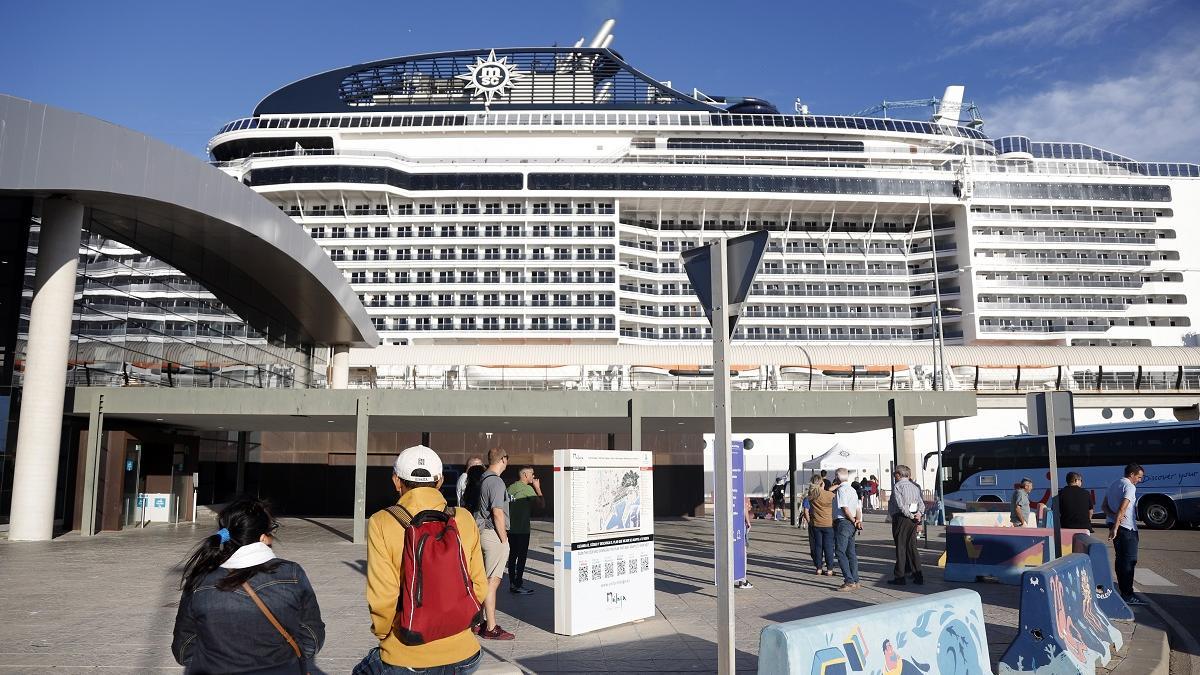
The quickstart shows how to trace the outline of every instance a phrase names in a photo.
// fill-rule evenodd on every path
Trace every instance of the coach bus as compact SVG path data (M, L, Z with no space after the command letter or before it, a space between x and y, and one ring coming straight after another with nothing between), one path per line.
M1056 437L1060 487L1065 485L1065 475L1070 470L1083 475L1083 485L1094 497L1095 515L1102 515L1102 504L1108 485L1122 477L1125 464L1136 462L1145 469L1144 481L1137 486L1137 516L1149 529L1167 529L1178 523L1200 523L1200 422L1101 425L1077 429L1076 433ZM963 510L967 502L1008 502L1016 483L1024 477L1032 478L1035 486L1030 501L1047 504L1050 498L1047 442L1045 436L1017 435L998 438L953 441L943 451L943 476L944 502L948 510Z

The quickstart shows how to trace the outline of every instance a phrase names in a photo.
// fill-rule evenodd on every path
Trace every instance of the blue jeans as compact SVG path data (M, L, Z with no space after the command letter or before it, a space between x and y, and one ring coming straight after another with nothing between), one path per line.
M831 569L835 566L834 549L834 532L832 527L810 527L810 544L813 563L817 569Z
M859 579L858 570L858 563L855 548L855 541L856 529L853 522L844 518L835 520L834 526L835 534L835 547L839 566L846 583L858 583Z
M1114 547L1114 565L1117 584L1119 592L1123 598L1127 599L1133 596L1134 592L1133 587L1134 575L1138 555L1139 535L1137 531L1119 527L1113 543Z
M380 648L376 647L371 649L361 662L352 670L353 675L399 675L413 673L429 675L469 675L476 671L481 661L482 651L478 652L468 659L455 663L426 668L412 668L388 664L382 661Z

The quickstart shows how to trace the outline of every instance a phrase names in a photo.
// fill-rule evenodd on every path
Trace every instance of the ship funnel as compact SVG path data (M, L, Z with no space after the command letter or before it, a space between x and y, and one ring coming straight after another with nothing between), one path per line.
M604 40L603 45L602 43L602 48L609 48L613 41L615 36L613 34L609 34Z
M601 48L606 40L609 36L615 24L615 19L607 19L601 26L589 45L590 48Z
M937 124L959 125L965 87L961 85L950 85L945 90L933 122Z

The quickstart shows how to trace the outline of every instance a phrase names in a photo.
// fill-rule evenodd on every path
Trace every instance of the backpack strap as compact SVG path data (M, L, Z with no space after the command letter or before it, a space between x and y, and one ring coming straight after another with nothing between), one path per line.
M398 504L388 507L385 510L397 520L403 528L408 528L414 516L406 509Z

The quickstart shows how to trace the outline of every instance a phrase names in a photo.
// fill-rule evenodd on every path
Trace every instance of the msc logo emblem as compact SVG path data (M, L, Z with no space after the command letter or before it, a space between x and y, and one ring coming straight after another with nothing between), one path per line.
M476 63L468 66L468 73L457 75L456 79L466 81L466 88L472 89L471 96L473 98L483 97L485 104L491 104L495 98L503 97L509 94L515 82L525 77L525 73L518 71L516 65L508 63L507 57L497 58L493 49L486 59L477 58Z

